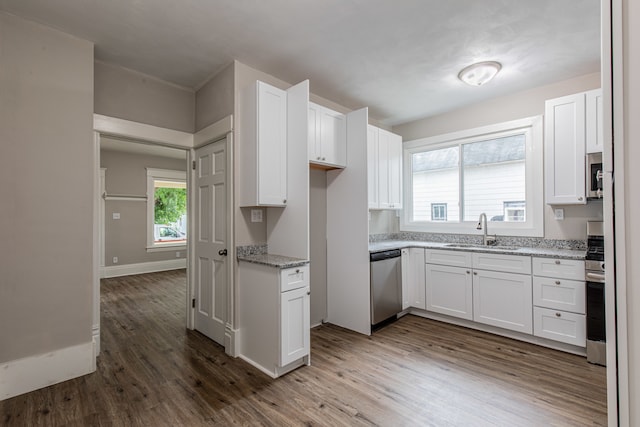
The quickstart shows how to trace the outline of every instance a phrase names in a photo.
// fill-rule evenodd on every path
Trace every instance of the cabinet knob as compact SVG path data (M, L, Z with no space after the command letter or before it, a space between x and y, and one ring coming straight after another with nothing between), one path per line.
M557 312L555 314L556 317L561 317L561 313Z
M555 260L555 264L557 265L561 264L560 260Z
M560 285L561 284L560 280L556 280L555 283L556 285Z
M310 289L307 290L307 295L310 295L311 293Z
M465 272L468 274L470 274L470 271L468 270Z
M326 160L325 157L322 157L322 160L325 161Z
M578 197L578 200L581 201L583 200L583 197Z
M300 273L300 269L296 269L296 273Z
M286 201L288 200L284 199L283 200L283 204L286 204Z
M479 274L478 273L474 271L473 274L475 275Z
M319 156L318 155L317 160L321 160L321 157Z

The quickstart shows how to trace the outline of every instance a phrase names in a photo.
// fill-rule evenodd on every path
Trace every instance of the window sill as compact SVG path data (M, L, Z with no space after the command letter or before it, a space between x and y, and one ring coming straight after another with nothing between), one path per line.
M170 251L178 250L176 249L186 250L187 247L186 243L181 243L177 244L166 244L154 246L147 246L146 249L147 253Z

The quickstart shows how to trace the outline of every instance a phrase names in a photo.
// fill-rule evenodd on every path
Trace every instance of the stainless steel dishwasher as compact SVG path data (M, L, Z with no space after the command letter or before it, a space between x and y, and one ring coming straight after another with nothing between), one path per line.
M371 324L376 325L395 316L402 311L402 285L401 262L401 251L397 249L378 252L370 253L370 275L371 297Z

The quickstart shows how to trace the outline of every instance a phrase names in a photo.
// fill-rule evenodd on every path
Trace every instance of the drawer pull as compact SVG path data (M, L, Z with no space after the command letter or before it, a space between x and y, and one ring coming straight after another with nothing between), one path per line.
M561 263L560 260L556 260L555 263L557 265L559 265Z
M561 317L561 313L557 312L555 313L556 317Z
M296 269L296 273L300 273L300 269Z
M556 285L560 285L561 284L560 280L556 280L555 283Z
M470 274L470 270L466 270L466 273L469 274Z
M474 273L474 275L478 275L478 273L474 271L473 275Z

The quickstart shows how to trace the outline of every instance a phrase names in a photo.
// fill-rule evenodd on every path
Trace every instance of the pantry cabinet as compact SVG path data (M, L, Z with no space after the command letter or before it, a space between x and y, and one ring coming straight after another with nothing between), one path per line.
M367 144L368 151L367 155L368 165L369 209L390 209L397 210L402 208L402 137L385 130L369 125Z
M314 103L309 102L309 126L308 145L309 160L310 164L325 168L342 168L346 167L346 119L345 115Z
M240 108L241 112L239 151L238 159L242 173L239 180L239 204L244 207L259 206L287 206L287 92L257 80L243 90Z

